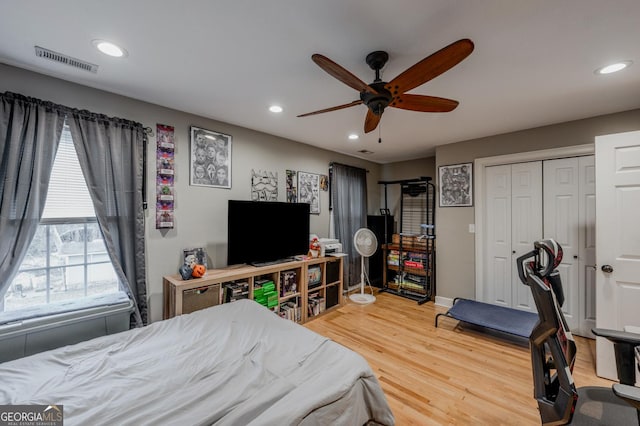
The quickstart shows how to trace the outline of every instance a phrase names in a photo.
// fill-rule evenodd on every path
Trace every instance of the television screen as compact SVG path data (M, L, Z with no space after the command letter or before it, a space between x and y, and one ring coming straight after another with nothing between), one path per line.
M282 260L307 253L309 248L310 218L310 205L305 203L266 202L229 200L228 217L228 265L248 263L252 264Z

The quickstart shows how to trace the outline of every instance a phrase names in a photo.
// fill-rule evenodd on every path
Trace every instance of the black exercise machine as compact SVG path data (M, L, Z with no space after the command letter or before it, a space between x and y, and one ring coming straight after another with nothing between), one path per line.
M534 384L534 396L537 401L543 425L584 424L630 425L640 421L640 388L634 386L636 363L640 361L640 335L615 330L593 329L594 334L608 339L614 343L619 384L614 384L613 388L587 387L576 389L572 376L576 353L576 345L561 309L563 300L561 280L556 270L562 259L562 248L551 239L534 242L535 249L517 259L518 271L521 281L531 289L540 319L529 336Z

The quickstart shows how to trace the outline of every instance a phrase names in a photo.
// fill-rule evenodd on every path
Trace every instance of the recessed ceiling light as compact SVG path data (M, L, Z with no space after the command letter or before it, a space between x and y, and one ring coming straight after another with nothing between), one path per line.
M284 110L283 109L281 106L277 105L273 105L269 107L269 110L274 113L280 113Z
M351 140L355 140L359 139L359 136L357 134L353 133L351 134L349 134L348 138Z
M93 40L93 45L104 54L115 57L123 57L128 55L125 49L120 47L113 43L103 40Z
M632 61L628 60L629 61L623 61L605 66L600 68L595 71L596 74L608 74L623 70L632 64Z

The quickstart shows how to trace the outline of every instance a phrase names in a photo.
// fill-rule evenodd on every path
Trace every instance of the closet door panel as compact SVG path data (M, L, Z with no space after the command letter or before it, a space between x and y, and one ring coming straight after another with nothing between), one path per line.
M579 256L580 238L579 209L580 205L579 192L580 181L579 174L579 159L575 157L544 161L544 232L545 238L554 238L563 248L563 261L558 267L562 281L565 299L562 309L570 329L575 330L579 329L579 295L580 291L579 280Z
M486 227L485 251L486 255L485 281L488 285L484 286L487 293L484 298L484 302L505 306L511 306L512 295L511 290L511 262L512 258L511 249L511 169L509 165L488 167L486 171Z
M581 292L580 303L580 327L581 335L585 336L594 337L590 330L596 326L596 303L595 294L596 264L595 213L596 209L595 186L596 177L595 170L595 157L591 156L579 157L580 189L579 197L581 205L579 210L580 234L579 261L579 280Z
M511 189L512 203L511 228L512 232L511 245L511 272L512 294L512 307L532 312L537 312L529 287L521 283L517 271L516 258L532 250L532 243L542 237L542 161L511 164Z

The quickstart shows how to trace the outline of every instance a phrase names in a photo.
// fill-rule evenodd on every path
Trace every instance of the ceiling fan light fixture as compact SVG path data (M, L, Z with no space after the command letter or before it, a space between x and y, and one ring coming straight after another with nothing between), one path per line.
M595 71L595 73L601 75L614 73L622 70L630 66L633 62L629 60L625 60L627 61L622 61L615 63L599 68Z
M268 110L274 113L280 113L284 110L283 109L281 106L277 105L271 105Z
M92 43L98 50L107 55L114 57L124 57L128 56L127 51L123 48L111 42L105 40L97 39L92 41Z
M368 133L374 130L378 126L385 108L390 107L421 112L449 112L457 107L458 101L431 96L410 94L406 93L440 75L455 66L471 54L474 49L474 43L468 39L461 39L441 49L408 68L389 82L382 81L380 77L380 71L390 57L385 51L375 51L366 56L366 62L375 72L375 79L373 83L367 84L349 71L330 59L318 53L312 55L313 62L330 75L350 87L358 91L361 99L352 102L299 115L296 117L306 117L314 115L343 109L364 104L368 109L365 117L364 128L364 133Z

